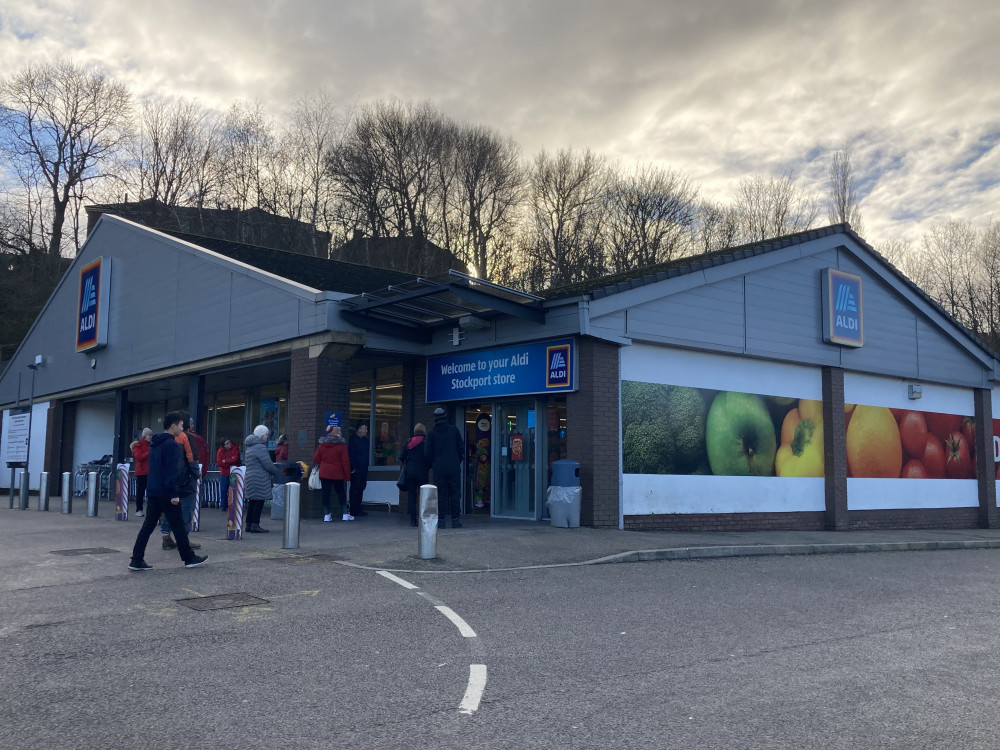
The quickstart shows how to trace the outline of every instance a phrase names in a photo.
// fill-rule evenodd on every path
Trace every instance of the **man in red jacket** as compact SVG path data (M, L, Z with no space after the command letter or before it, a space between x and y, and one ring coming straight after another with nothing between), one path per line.
M150 443L153 434L150 428L146 427L142 430L141 437L129 445L136 463L134 469L136 488L135 498L136 508L136 517L142 517L148 477L148 466Z

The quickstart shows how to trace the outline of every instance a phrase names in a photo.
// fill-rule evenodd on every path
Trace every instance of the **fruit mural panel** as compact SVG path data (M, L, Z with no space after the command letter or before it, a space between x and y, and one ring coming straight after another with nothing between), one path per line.
M822 477L824 473L822 402L797 398L622 380L623 471L628 474L663 474L739 476Z
M845 404L848 476L858 478L953 479L976 479L975 452L975 419L969 416L858 404Z

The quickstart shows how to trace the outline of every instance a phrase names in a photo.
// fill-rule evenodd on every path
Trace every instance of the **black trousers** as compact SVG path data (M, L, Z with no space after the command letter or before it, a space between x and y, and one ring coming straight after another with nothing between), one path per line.
M331 497L331 490L336 492L340 509L338 512L342 513L348 511L346 500L345 480L321 479L322 493L322 502L325 514L329 515L332 514L330 501Z
M353 472L350 482L349 495L350 500L349 504L350 512L353 515L362 510L363 493L367 485L368 478L367 473Z
M407 508L411 521L419 521L419 505L420 487L426 482L422 482L418 479L411 479L407 478Z
M458 473L433 477L438 490L439 517L444 519L450 516L453 520L458 520L461 514L461 472Z
M148 475L136 475L135 478L136 488L135 499L135 503L137 511L143 511L144 503L148 478Z
M132 562L137 563L143 561L146 548L149 538L158 524L161 516L165 516L176 541L178 552L184 563L192 562L196 555L190 546L187 530L181 514L180 504L175 505L171 503L170 498L148 496L147 501L147 510L143 520L143 524L137 536L132 554Z

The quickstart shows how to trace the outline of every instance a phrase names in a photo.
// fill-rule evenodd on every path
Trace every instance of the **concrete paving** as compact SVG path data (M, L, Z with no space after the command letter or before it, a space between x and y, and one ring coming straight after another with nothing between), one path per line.
M265 518L261 523L272 532L267 534L246 534L241 541L225 540L225 515L217 509L202 509L201 531L191 534L213 562L261 556L324 555L343 565L407 572L457 572L494 571L536 567L771 555L803 555L1000 547L1000 529L811 532L789 531L693 533L620 531L615 529L557 528L546 523L466 516L463 529L438 529L435 558L423 561L419 556L419 530L409 526L407 515L372 508L365 517L349 522L306 519L301 522L298 549L282 550L282 521ZM12 561L20 556L37 554L39 543L48 548L70 549L107 548L123 553L121 564L125 566L142 518L115 521L112 503L101 501L97 518L86 517L86 503L77 502L71 515L61 514L58 504L50 511L36 511L34 497L28 510L0 508L0 529L5 543L0 547L0 560ZM151 564L180 563L176 552L161 551L158 537L154 532L146 557Z

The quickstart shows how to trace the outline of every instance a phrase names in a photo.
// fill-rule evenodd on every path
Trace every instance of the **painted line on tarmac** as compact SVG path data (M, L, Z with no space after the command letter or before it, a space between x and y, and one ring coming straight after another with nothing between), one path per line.
M449 607L430 594L419 589L419 587L385 570L375 570L381 576L409 590L415 590L416 594L431 603L440 613L444 615L456 626L463 637L470 639L470 649L474 658L484 659L482 642L468 623ZM469 678L465 693L459 707L459 713L470 715L477 711L487 682L487 668L485 664L475 663L470 665Z
M442 605L434 607L449 619L458 629L461 635L466 638L476 638L477 636L474 630L456 613L449 607Z
M419 587L401 578L400 578L385 570L379 570L377 573L387 579L396 583L407 589L417 589Z
M487 667L483 664L471 664L468 685L459 708L460 713L471 715L477 710L484 691L487 679Z

